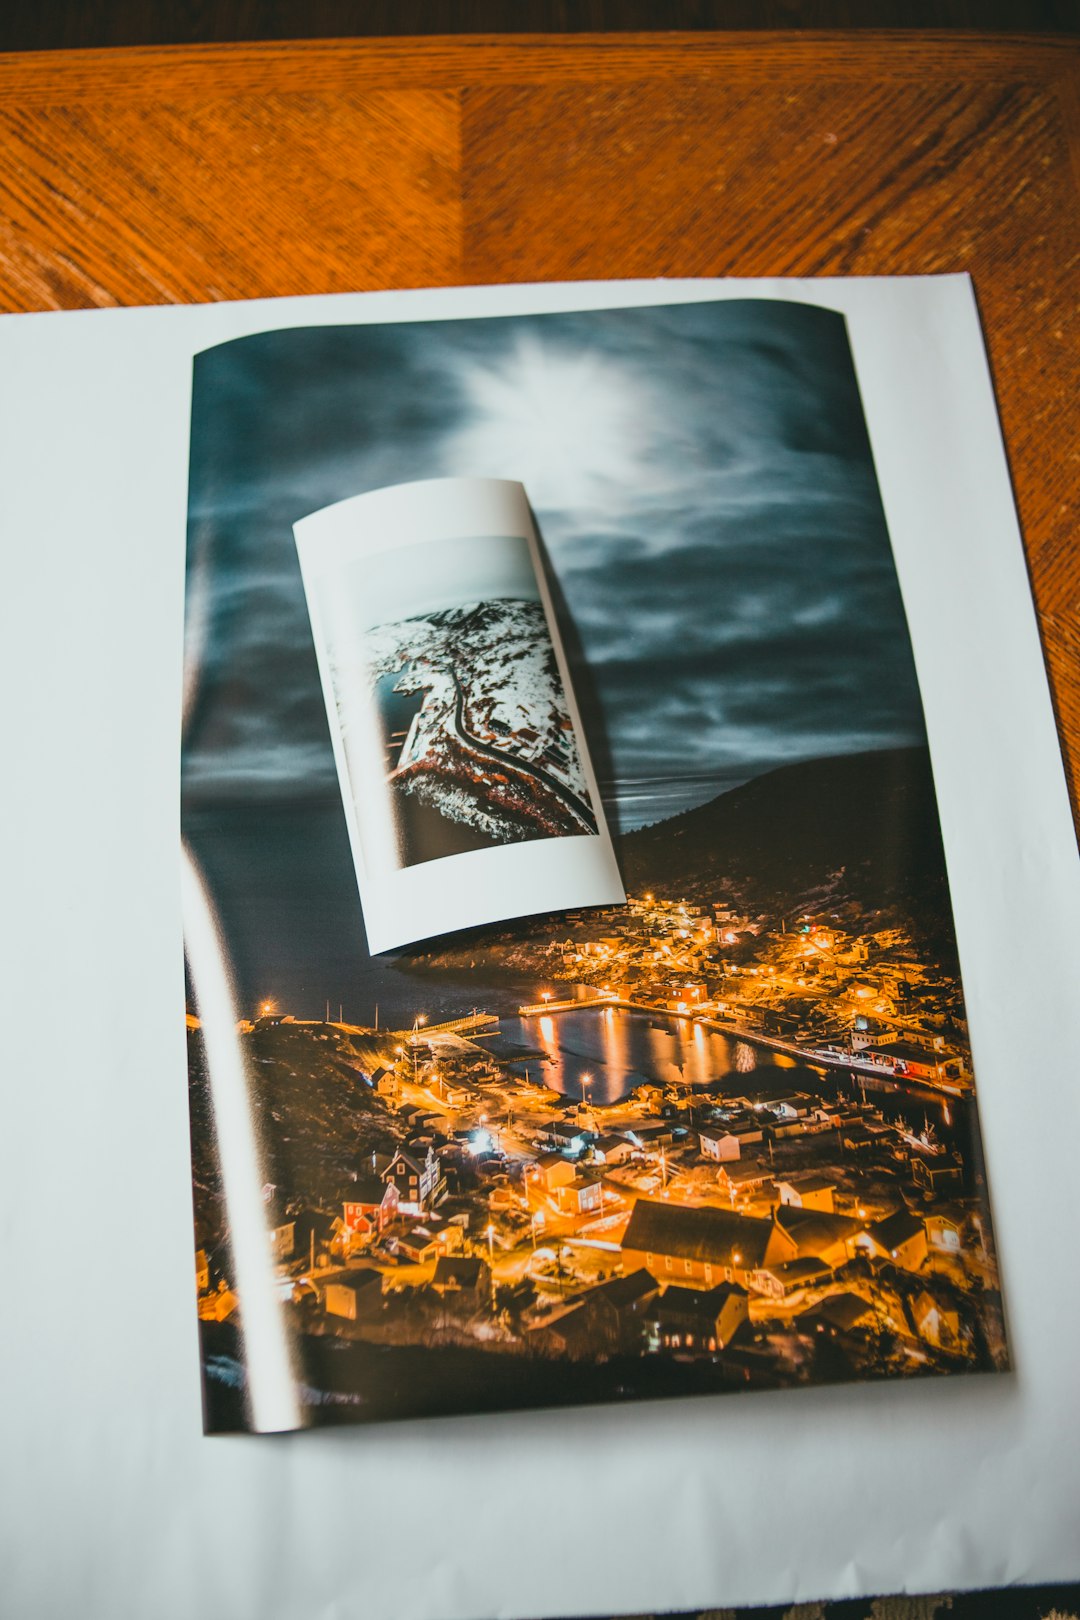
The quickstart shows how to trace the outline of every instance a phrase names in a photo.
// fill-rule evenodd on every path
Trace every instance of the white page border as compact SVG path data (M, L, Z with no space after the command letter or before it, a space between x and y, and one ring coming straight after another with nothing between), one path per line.
M18 1266L16 1332L6 1353L0 1450L6 1456L2 1580L14 1613L188 1619L189 1615L454 1620L669 1609L1078 1577L1080 1291L1076 1290L1070 1148L1080 1125L1073 1066L1080 1039L1080 865L1031 600L970 283L952 279L622 283L390 293L154 310L53 314L0 319L0 521L9 546L3 665L12 706L7 959L9 1100L2 1193L12 1256L33 1256L45 1233L80 1231L95 1257ZM190 1199L180 972L176 754L191 356L243 334L292 326L491 315L770 296L836 309L847 317L922 685L956 913L1016 1373L429 1422L274 1438L203 1439L189 1255ZM122 1309L108 1280L118 1270L132 1302Z

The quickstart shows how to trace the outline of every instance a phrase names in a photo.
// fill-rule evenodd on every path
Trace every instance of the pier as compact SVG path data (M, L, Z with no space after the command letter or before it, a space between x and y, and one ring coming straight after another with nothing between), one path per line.
M419 1041L430 1035L458 1033L468 1030L475 1030L498 1022L498 1016L490 1013L476 1012L456 1019L435 1023L425 1024L417 1028L395 1031L393 1034L409 1042Z

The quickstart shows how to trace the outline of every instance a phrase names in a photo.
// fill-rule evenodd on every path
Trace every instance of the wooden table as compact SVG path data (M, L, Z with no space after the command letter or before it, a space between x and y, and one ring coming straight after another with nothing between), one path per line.
M1065 38L862 32L858 34L627 35L244 45L0 57L0 308L17 311L464 283L651 276L901 274L970 270L981 304L1075 808L1080 805L1080 550L1076 547L1078 326L1076 309L1080 272L1080 45Z

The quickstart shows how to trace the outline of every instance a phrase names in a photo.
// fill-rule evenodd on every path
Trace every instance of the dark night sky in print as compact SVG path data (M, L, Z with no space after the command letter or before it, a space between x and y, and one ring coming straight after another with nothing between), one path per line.
M558 588L569 654L609 814L622 830L665 817L785 762L924 741L910 646L842 318L807 305L740 301L539 316L285 331L239 340L196 359L190 502L189 642L195 698L185 736L184 793L191 809L258 801L271 808L335 796L333 763L291 529L293 520L329 503L386 484L459 474L518 477L526 484Z

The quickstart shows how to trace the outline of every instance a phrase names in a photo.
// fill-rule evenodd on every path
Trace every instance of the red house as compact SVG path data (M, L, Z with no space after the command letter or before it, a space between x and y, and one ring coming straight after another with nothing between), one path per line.
M392 1180L385 1182L377 1175L360 1176L343 1204L344 1225L351 1232L362 1235L382 1231L397 1214L399 1199L398 1189Z

